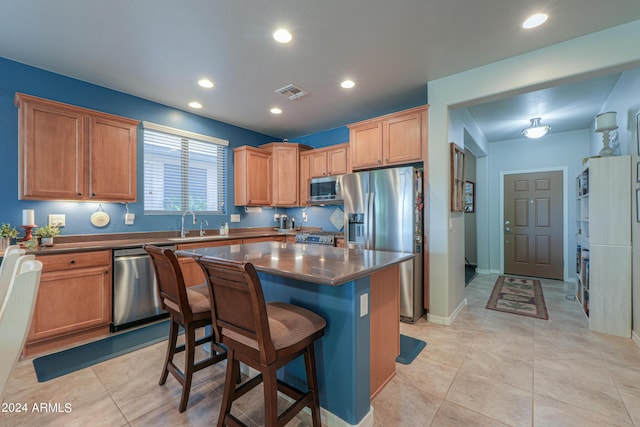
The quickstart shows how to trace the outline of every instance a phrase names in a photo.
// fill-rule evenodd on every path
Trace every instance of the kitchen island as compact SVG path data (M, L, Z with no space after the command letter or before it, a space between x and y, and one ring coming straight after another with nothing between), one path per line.
M399 264L412 259L414 254L330 247L321 245L293 244L277 242L265 242L236 245L179 250L176 255L195 258L208 257L251 262L258 271L266 301L279 301L300 305L324 317L327 322L325 336L316 343L316 356L320 401L328 425L372 425L373 412L370 405L371 397L395 374L395 358L399 352ZM301 388L305 388L305 373L303 362L300 358L282 370L286 380Z

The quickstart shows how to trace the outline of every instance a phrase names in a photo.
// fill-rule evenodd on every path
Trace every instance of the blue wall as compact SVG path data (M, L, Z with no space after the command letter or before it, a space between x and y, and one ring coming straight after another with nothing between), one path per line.
M18 200L18 111L14 103L15 92L20 92L86 108L208 135L229 141L228 168L227 215L203 216L197 219L207 219L211 228L217 227L221 221L228 222L230 213L241 213L242 223L229 225L246 227L271 225L272 217L266 210L264 214L245 214L244 209L233 206L233 148L242 145L258 145L277 140L272 137L169 107L126 94L8 60L0 57L0 144L2 151L0 158L0 200L2 207L0 214L0 222L7 222L15 226L20 225L22 209L34 208L36 224L43 225L47 223L49 214L65 214L67 226L61 230L62 234L84 234L176 230L180 230L180 215L143 215L142 127L138 128L138 202L129 204L129 211L136 214L135 224L130 226L124 225L125 206L119 203L103 203L102 208L111 215L111 222L104 228L94 227L90 222L90 215L98 209L98 204L90 202L51 202Z

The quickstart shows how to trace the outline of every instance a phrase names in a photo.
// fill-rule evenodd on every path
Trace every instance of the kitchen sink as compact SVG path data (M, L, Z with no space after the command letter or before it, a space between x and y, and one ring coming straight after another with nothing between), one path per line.
M208 240L212 240L224 238L228 238L228 236L212 235L207 235L205 236L180 237L168 238L166 239L170 241L180 242L199 241Z

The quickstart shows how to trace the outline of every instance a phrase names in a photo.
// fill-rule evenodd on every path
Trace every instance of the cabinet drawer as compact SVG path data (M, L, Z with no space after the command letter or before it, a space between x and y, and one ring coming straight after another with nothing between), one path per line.
M68 253L64 254L46 255L37 256L37 259L43 263L43 273L68 269L72 269L99 266L110 266L111 262L111 251L105 251Z

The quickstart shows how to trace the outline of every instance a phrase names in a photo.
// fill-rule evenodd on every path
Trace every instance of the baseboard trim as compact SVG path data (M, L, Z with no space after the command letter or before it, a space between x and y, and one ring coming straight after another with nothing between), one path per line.
M465 298L452 313L449 317L437 316L430 313L427 314L427 320L434 323L448 326L452 324L460 313L467 305L467 299Z
M640 347L640 335L639 335L634 331L632 331L632 337L631 335L632 340L636 345L636 346Z

